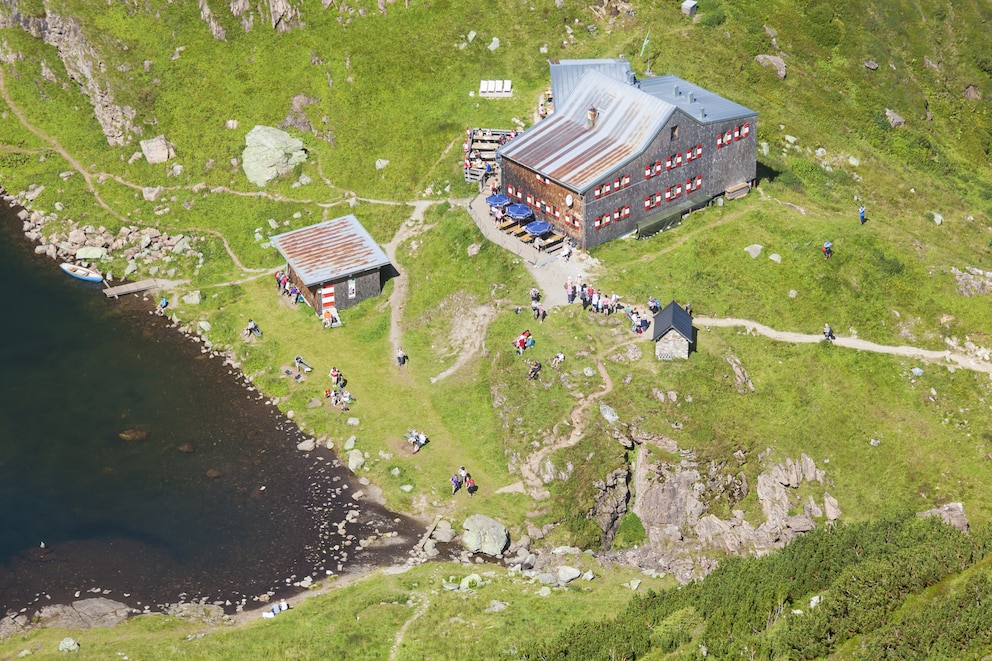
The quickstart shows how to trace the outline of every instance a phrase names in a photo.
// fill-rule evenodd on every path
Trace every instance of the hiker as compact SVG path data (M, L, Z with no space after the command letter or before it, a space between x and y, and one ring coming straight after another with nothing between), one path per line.
M477 489L475 482L471 475L466 473L465 482L466 491L470 497L474 495L474 493Z
M244 333L245 336L255 335L257 337L261 337L262 333L260 329L256 323L253 319L249 319L246 327Z
M531 364L530 368L527 375L527 380L537 380L539 374L542 367L541 363L535 360Z
M629 317L632 323L631 332L640 332L640 316L635 310L630 313Z
M864 205L863 204L859 206L859 216L860 224L863 225L866 221L865 215L866 211L866 209Z
M405 353L402 348L398 348L396 352L396 359L399 366L402 366L408 361L408 357Z
M562 250L561 254L563 259L568 262L572 253L572 248L571 243L566 241Z
M541 323L546 319L547 315L547 311L542 304L538 304L537 309L537 317Z
M543 250L543 246L544 242L542 238L539 236L537 237L536 237L533 244L539 253Z
M336 367L332 367L331 371L329 372L329 376L332 380L332 384L339 389L343 386L343 379L342 374Z
M296 367L298 372L304 372L308 373L313 370L311 365L306 361L305 361L301 355L296 355L294 361Z
M532 287L530 293L532 303L537 303L540 299L540 291L536 287Z
M461 482L457 473L451 476L450 481L452 485L452 495L455 495L461 486Z
M684 306L684 311L690 315L692 314L691 304L687 302Z
M168 301L166 297L162 297L162 298L156 310L156 314L160 316L164 315L164 311L168 306Z
M565 357L563 352L559 352L551 359L551 367L555 368L559 367L563 361Z
M464 466L460 466L457 473L460 481L463 485L468 475L468 472Z
M823 332L825 338L829 341L834 341L835 337L834 333L830 325L826 323Z
M825 258L828 259L832 256L832 242L828 241L823 244L822 250Z

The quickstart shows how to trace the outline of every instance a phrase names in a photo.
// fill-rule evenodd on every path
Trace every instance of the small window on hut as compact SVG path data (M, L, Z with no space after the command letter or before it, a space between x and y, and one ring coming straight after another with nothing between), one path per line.
M677 126L672 126L670 130L670 138L673 142L679 138L679 127Z

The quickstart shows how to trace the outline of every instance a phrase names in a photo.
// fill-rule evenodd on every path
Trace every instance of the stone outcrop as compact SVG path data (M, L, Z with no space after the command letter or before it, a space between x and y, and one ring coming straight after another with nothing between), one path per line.
M627 506L630 493L627 483L630 475L626 468L617 468L606 476L605 480L594 482L597 491L594 497L594 505L588 515L596 521L602 531L602 544L604 549L609 549L622 519L627 510Z
M55 605L43 607L37 614L37 622L40 627L56 627L66 629L86 629L94 627L111 627L127 618L132 611L126 604L101 597L73 601L72 605Z
M246 147L242 153L243 168L248 180L258 186L264 186L270 181L280 175L289 172L298 164L307 160L307 153L299 139L294 138L284 131L268 126L257 125L246 135Z
M132 107L116 104L113 91L106 81L101 81L99 75L104 60L85 37L79 24L73 19L65 18L46 9L44 16L28 16L21 13L17 4L12 0L6 0L0 14L0 27L19 27L35 38L39 38L56 49L70 79L79 85L81 92L89 99L97 119L110 146L123 146L132 141L134 135L140 135L141 129L133 124L137 112Z
M917 516L924 517L928 517L935 516L941 518L944 523L965 532L969 531L969 523L966 516L961 502L952 502L933 509L917 513Z
M886 119L894 129L905 125L905 119L893 110L886 108L885 111Z
M755 57L755 59L758 63L767 68L773 66L776 72L779 79L786 79L786 66L784 60L780 57L775 55L761 54Z
M468 517L463 524L462 544L469 552L480 553L491 556L501 556L509 545L509 533L504 525L492 518L481 514L476 514Z

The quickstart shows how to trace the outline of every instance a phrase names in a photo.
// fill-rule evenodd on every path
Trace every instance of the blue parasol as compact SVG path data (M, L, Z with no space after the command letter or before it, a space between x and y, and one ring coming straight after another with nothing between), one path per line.
M508 195L502 194L494 194L486 198L486 202L489 206L494 207L503 207L509 204L511 200Z
M528 234L535 235L542 235L548 232L552 228L549 222L538 220L530 223L525 226L524 229Z
M506 212L513 220L521 220L532 216L532 211L530 207L522 203L516 203L508 206Z

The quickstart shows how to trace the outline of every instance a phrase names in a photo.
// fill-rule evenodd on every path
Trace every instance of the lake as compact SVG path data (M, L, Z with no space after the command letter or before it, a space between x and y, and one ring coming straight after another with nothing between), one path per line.
M148 314L154 303L133 295L116 301L105 299L100 286L71 279L51 259L35 256L13 211L1 208L0 223L0 367L0 604L5 612L72 600L101 594L139 608L198 598L254 606L253 597L270 591L282 596L307 575L318 581L328 574L402 561L421 530L416 522L365 501L353 502L349 493L363 486L325 450L304 455L295 446L306 437L227 364L169 326L168 319ZM391 532L390 545L359 552L356 539ZM350 510L361 510L355 522L338 527Z

